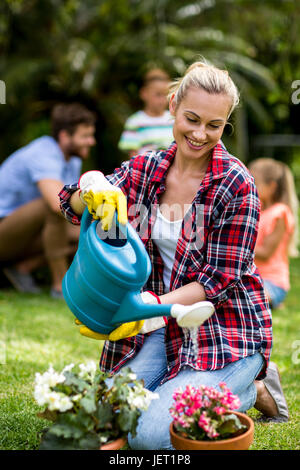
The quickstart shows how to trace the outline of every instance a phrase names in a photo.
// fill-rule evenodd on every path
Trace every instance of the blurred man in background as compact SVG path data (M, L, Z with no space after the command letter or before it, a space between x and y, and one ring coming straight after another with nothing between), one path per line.
M95 115L81 104L72 103L70 104L59 104L54 107L51 117L52 136L42 136L16 151L5 160L0 167L0 185L1 189L0 208L0 261L4 274L18 291L36 293L40 291L31 273L47 262L51 275L51 297L62 298L62 279L68 267L68 256L76 251L80 227L72 226L65 221L60 211L58 194L64 184L79 180L81 172L82 161L88 158L90 149L95 143Z

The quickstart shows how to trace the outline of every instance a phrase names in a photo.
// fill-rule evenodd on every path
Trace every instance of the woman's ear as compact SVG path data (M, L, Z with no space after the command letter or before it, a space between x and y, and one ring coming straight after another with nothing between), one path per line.
M175 93L173 93L170 99L169 104L169 110L172 116L175 116L176 110Z

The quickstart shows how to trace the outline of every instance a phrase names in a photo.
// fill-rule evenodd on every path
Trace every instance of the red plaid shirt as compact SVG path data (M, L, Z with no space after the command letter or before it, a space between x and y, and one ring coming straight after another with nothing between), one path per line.
M254 253L260 209L260 205L253 179L245 166L236 158L230 155L220 142L215 147L205 176L200 185L191 209L185 217L181 235L178 241L170 285L171 291L195 280L203 285L207 299L213 303L216 311L198 330L198 358L194 358L192 343L188 331L179 327L175 319L170 318L165 331L165 343L168 366L168 372L163 382L175 376L183 366L188 365L197 370L213 370L222 368L227 364L260 351L265 359L265 366L269 361L272 344L272 330L271 313L264 291L262 281L254 263ZM140 155L126 162L106 178L113 184L120 187L127 197L129 222L137 229L137 214L140 205L148 207L146 230L139 233L150 257L153 268L144 290L150 290L159 295L164 294L163 277L163 263L156 246L151 239L151 228L155 219L155 208L159 201L159 197L165 190L165 177L176 153L177 146L174 142L167 151L155 152ZM115 342L105 341L99 365L102 370L116 372L130 359L134 357L143 345L144 335L140 335ZM60 193L62 210L66 217L74 223L81 223L70 208L68 201L72 192L79 186L71 185L64 188ZM197 233L203 238L199 247L191 242L191 235L199 209L203 213L201 226L196 226ZM265 367L258 377L263 378L265 374Z

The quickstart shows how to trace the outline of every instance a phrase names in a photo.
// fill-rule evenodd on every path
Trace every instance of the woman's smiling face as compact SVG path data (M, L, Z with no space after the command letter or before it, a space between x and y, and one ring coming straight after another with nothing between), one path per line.
M182 157L195 159L207 156L212 149L218 142L221 138L227 120L231 105L231 101L230 97L224 94L208 94L205 90L197 88L190 88L180 103L177 107L172 97L170 101L170 112L175 118L173 129L174 138L177 144L177 151Z

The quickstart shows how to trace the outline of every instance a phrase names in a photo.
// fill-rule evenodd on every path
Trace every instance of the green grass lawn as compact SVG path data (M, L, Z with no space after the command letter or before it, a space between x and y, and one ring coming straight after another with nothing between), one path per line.
M91 359L98 361L100 353L101 343L81 336L74 325L74 318L63 301L50 299L47 293L39 296L19 294L10 289L0 290L0 449L11 450L36 449L39 444L39 435L48 422L35 417L40 408L35 404L33 397L33 383L36 372L43 372L52 364L54 368L62 369L65 364L84 362ZM288 423L274 424L263 424L255 423L255 439L251 449L260 450L300 450L300 407L299 400L300 366L300 260L293 260L291 264L291 278L292 288L282 310L275 311L273 316L274 334L274 344L272 358L278 365L281 373L282 382L290 410L291 419ZM253 409L249 413L254 419L260 415Z

